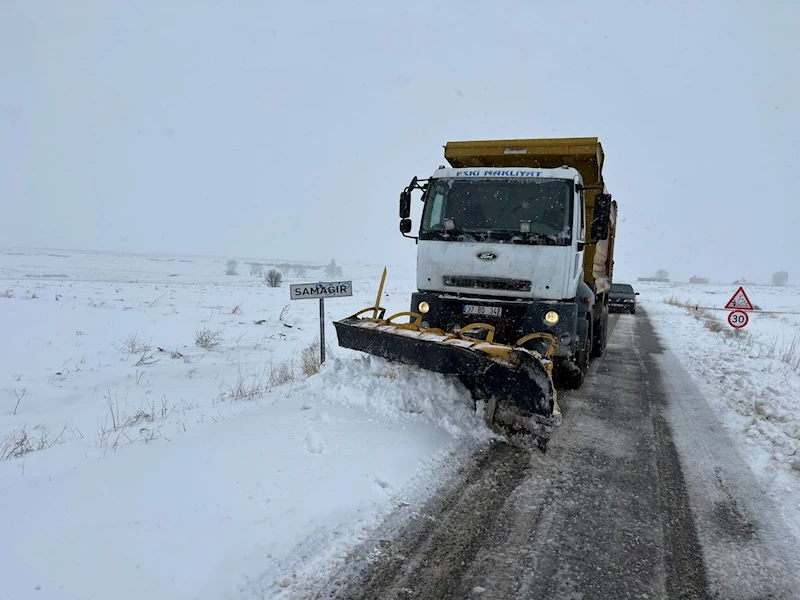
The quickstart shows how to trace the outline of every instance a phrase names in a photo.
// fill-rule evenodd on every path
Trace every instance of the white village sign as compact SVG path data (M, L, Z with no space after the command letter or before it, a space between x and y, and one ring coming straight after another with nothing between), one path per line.
M320 305L320 359L322 364L325 361L324 298L352 297L352 281L341 281L337 282L323 282L303 284L290 284L290 300L313 299L319 299Z

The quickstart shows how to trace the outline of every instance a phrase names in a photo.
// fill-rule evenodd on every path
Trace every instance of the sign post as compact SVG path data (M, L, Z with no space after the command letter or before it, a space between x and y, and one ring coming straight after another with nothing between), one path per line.
M325 320L324 311L324 297L320 297L319 303L320 315L320 362L321 364L325 362L325 335L324 318Z
M727 303L724 308L731 311L728 317L729 324L736 329L740 329L746 326L749 321L749 314L745 311L751 311L755 308L741 285Z
M323 364L325 360L325 328L324 299L329 298L348 297L352 296L352 281L341 281L337 282L323 282L304 284L290 284L290 300L313 299L319 299L320 315L320 360Z

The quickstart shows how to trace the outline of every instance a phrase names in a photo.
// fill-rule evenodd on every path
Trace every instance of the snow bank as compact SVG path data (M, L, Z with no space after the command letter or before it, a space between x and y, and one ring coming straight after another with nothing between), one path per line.
M365 356L346 361L335 360L325 364L320 374L321 381L310 379L307 385L323 385L328 399L334 402L344 402L351 406L364 407L394 421L401 420L406 423L411 414L417 420L433 422L456 438L467 437L487 441L492 437L490 431L477 419L470 403L463 400L469 397L469 392L455 379L389 362L375 356Z

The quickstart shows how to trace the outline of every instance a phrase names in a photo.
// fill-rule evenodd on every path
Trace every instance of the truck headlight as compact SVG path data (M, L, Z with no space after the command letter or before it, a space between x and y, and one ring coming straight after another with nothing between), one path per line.
M418 309L420 313L424 314L428 313L430 309L430 304L425 301L421 301L418 306Z
M551 325L557 324L559 320L559 316L557 312L553 311L548 311L544 316L545 322Z

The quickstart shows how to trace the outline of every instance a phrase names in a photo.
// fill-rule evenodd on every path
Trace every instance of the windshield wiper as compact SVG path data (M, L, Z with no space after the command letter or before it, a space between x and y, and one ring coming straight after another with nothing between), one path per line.
M512 232L509 242L513 243L517 243L537 245L547 245L547 235L537 232Z
M463 231L458 229L444 230L446 231L430 229L423 232L423 233L440 239L458 241L464 241L465 238L468 241L478 241L478 239L474 233Z
M471 239L467 241L477 241L477 239L473 233L464 230L458 227L454 218L450 217L444 219L445 233L448 237L451 236L460 241L465 241L462 239L458 239L467 237Z

